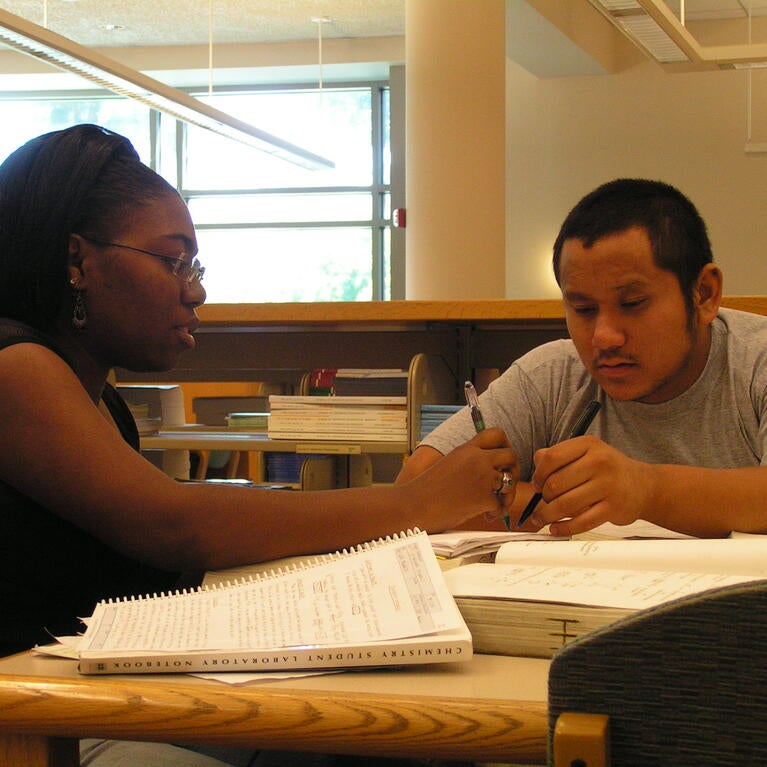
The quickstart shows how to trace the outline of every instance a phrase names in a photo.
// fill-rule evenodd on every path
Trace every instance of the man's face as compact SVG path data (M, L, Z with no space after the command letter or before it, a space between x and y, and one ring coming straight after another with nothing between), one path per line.
M563 245L560 264L560 280L568 329L582 362L599 385L613 399L656 403L669 400L687 390L696 380L705 366L709 345L708 326L699 324L695 316L691 320L677 277L654 263L652 248L646 229L639 227L632 227L624 231L601 238L587 249L579 239L567 239Z

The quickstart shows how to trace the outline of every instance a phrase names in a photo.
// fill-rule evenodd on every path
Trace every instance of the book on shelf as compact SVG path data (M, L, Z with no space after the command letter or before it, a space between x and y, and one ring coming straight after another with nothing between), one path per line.
M340 396L407 396L408 371L398 368L317 368L309 372L302 382L300 394Z
M316 368L305 375L301 385L300 393L315 396L329 396L333 394L333 384L336 373L336 368Z
M548 657L569 641L640 610L713 588L745 581L767 579L767 536L756 539L577 540L513 542L501 545L492 564L470 564L444 572L445 579L472 633L475 653Z
M408 371L402 369L382 368L338 368L333 381L333 391L336 396L351 396L358 395L381 396L406 396L407 390Z
M100 602L89 620L78 647L79 671L85 674L257 671L393 666L468 660L472 654L471 636L444 581L426 534L416 530L397 534L294 566L262 573L246 579L200 587L192 591Z
M266 478L268 482L277 483L300 484L304 462L311 459L321 459L327 457L320 454L267 452L265 456L265 462Z
M194 397L192 405L196 422L200 424L214 426L222 426L227 425L227 419L230 413L258 413L269 412L269 394L259 394L250 396L202 396Z
M270 395L269 400L272 412L276 409L323 408L333 408L354 407L375 411L391 409L398 409L406 405L406 397L400 396L388 396L384 395L378 396L359 395L351 396L333 396L321 397L310 395Z
M233 412L226 415L226 424L228 428L237 430L252 431L266 431L268 424L269 412Z
M270 397L270 414L268 424L268 436L273 439L302 439L370 441L407 441L407 397L385 396L299 396L279 395Z
M429 434L438 426L454 414L462 409L466 405L430 404L422 404L420 408L420 422L419 441L423 439Z

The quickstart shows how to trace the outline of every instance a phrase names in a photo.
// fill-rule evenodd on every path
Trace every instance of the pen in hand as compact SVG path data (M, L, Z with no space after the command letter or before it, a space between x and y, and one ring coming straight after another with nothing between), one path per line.
M479 406L478 397L474 386L471 381L466 381L464 387L465 397L476 432L479 433L485 429L484 419ZM507 530L511 530L511 523L508 513L504 513L503 520L505 526ZM507 475L504 471L504 482L506 482Z
M483 417L479 406L478 397L474 386L471 381L466 381L464 387L465 397L476 432L479 433L485 429Z
M568 439L583 436L600 408L600 403L596 401L591 401L579 418L569 435ZM542 499L542 493L538 492L533 495L521 515L517 523L517 527L521 526L527 521L534 511L538 504Z

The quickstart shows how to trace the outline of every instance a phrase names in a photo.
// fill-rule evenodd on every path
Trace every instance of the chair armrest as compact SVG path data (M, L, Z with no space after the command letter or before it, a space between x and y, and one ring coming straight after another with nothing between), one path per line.
M605 715L564 712L558 718L554 729L553 744L553 758L552 767L610 767L609 740L609 717Z

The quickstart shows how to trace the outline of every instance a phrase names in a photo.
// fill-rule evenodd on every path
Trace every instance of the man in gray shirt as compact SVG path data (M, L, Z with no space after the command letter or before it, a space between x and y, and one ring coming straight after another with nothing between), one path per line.
M547 343L520 358L479 397L486 427L501 427L517 455L517 465L508 469L520 479L511 511L512 526L535 491L543 495L525 529L537 529L549 522L554 535L573 535L609 523L623 526L642 521L694 536L723 536L732 530L767 533L767 317L720 308L723 275L713 261L705 225L692 203L677 190L658 181L620 179L603 185L582 199L566 218L554 246L553 267L562 294L570 340ZM428 435L407 462L397 481L411 479L475 433L466 408ZM602 405L585 436L566 439L583 410L593 399Z

